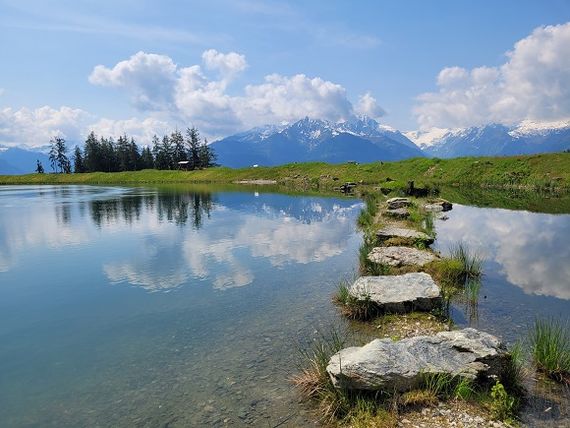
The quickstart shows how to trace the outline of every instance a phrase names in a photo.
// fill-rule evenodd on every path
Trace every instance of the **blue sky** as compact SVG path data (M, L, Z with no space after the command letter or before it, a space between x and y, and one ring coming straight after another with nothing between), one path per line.
M561 87L570 85L568 67L570 24L570 2L565 0L535 1L314 1L280 2L247 0L173 1L0 1L0 144L39 146L38 134L59 132L71 139L81 139L89 127L109 134L127 130L143 139L168 127L195 124L213 138L267 122L290 121L306 115L341 121L351 114L365 113L401 130L424 128L468 126L490 121L559 120L570 117L570 95ZM512 108L513 100L524 100L526 95L532 107ZM532 94L518 94L515 89L532 85ZM545 65L537 60L543 51L549 52ZM517 42L530 40L517 48ZM545 69L539 77L535 71Z

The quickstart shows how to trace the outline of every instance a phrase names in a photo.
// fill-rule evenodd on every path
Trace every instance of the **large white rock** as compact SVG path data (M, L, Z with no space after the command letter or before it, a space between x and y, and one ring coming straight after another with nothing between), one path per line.
M377 339L361 347L352 347L346 348L332 356L327 367L327 371L334 385L338 387L361 390L380 390L388 392L402 392L418 387L427 373L446 374L480 380L501 375L508 361L509 354L496 336L470 328L461 330L441 332L432 336L418 336L396 341L389 339Z
M418 241L425 243L427 245L433 244L434 239L428 235L422 232L411 229L389 226L381 229L377 232L377 236L380 241L384 241L391 238L398 238L406 240L412 243Z
M437 307L442 303L442 299L440 289L435 283L430 275L426 273L408 273L403 275L385 276L367 276L359 277L352 285L349 290L350 294L360 300L369 299L378 305L379 309L385 312L398 313L409 312L415 310L429 311Z
M438 258L431 252L411 247L395 246L390 246L388 247L374 247L368 255L368 259L373 262L396 267L412 265L418 266L422 266Z

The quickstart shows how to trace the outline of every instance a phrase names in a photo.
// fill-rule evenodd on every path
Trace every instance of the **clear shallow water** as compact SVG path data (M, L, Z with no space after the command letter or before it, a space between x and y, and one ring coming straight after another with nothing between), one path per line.
M253 425L272 426L286 419L291 426L308 423L287 378L295 368L297 343L314 336L315 329L327 328L336 316L329 299L338 279L355 268L361 238L353 226L362 204L356 200L246 193L194 193L190 191L67 186L45 187L0 187L0 413L0 426L156 426Z
M355 200L256 193L200 192L176 189L138 189L86 186L0 186L0 426L275 426L302 426L311 423L287 379L296 369L296 346L341 321L329 300L339 279L355 271L361 238L354 225L362 204ZM516 340L537 315L570 317L569 260L570 217L455 205L447 221L436 220L437 246L444 254L450 244L462 240L487 258L478 306L456 303L452 314L459 325L472 325L496 334L509 342Z

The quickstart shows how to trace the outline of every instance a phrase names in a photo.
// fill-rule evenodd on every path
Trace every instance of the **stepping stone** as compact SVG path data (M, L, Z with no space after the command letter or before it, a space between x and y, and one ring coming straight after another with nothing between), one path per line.
M373 262L387 265L397 267L408 265L422 266L438 258L431 252L410 247L394 246L390 246L388 247L375 247L368 255L368 259Z
M394 197L396 198L391 198L386 201L388 209L395 209L408 207L411 203L410 199L408 198Z
M410 214L407 208L399 208L395 209L389 209L384 212L384 215L390 217L394 218L403 219L408 218Z
M382 229L377 232L377 237L381 242L392 238L398 238L408 242L412 244L419 241L429 245L433 243L434 239L428 235L422 232L411 229L389 226Z
M424 208L426 211L433 212L444 212L449 211L452 209L453 205L448 201L443 199L440 199L433 201L430 203L425 205Z
M360 300L369 299L377 304L381 311L393 313L403 313L410 312L414 310L429 311L441 305L442 301L441 293L439 288L435 283L430 275L426 273L408 273L403 275L387 276L369 276L359 277L348 290L350 294Z
M493 377L501 375L510 357L506 349L496 336L470 328L461 330L447 331L430 336L418 336L396 341L389 339L376 339L361 347L348 347L333 355L328 364L327 371L335 387L357 390L385 391L391 393L395 391L402 392L419 387L426 374L447 374L479 381L487 381Z

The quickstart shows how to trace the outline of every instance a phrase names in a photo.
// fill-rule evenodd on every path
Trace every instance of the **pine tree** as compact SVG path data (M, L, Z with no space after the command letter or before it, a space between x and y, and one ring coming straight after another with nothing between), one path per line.
M154 160L153 155L150 148L147 146L148 147L144 147L141 153L141 169L150 169L154 168Z
M55 172L70 173L71 171L71 165L66 155L67 149L65 144L65 140L61 137L53 137L50 141L50 148L49 157L52 168Z
M106 170L104 168L102 156L102 148L100 143L93 130L88 136L85 142L84 149L84 166L86 172L102 171Z
M74 162L74 172L77 173L81 173L85 172L85 166L83 156L81 150L79 146L76 146L74 152L73 160Z
M171 133L170 140L172 145L173 155L173 161L175 166L178 167L178 162L187 160L187 155L185 145L184 138L181 132L177 129Z
M195 169L200 167L200 141L199 134L198 130L194 127L187 129L186 134L186 143L188 147L188 159L190 162L190 169Z
M44 172L44 168L42 164L38 158L36 165L36 173L41 174L45 173Z
M216 156L211 146L208 143L207 139L204 139L204 142L200 145L199 150L199 163L198 168L207 168L217 165L215 164Z

